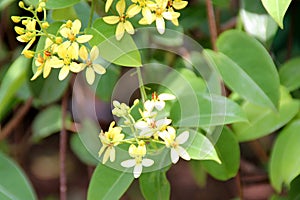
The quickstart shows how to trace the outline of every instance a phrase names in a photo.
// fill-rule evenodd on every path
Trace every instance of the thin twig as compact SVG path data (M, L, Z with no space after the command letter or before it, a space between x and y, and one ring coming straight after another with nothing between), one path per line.
M29 111L32 104L32 98L29 98L21 108L19 109L18 110L14 117L10 120L0 133L0 141L9 136L9 134L11 134L15 127L19 126L18 125L22 120L28 111Z
M264 164L268 162L269 158L265 150L262 146L260 142L258 140L254 140L254 141L249 142L250 147L253 149L254 154L256 154L259 160Z
M215 51L217 51L216 41L217 39L217 28L215 16L214 11L213 5L211 0L206 0L206 5L208 20L209 24L209 28L211 37L212 49Z
M238 172L235 179L236 181L238 192L239 198L242 199L243 199L243 195L242 184L240 175L240 171L238 171Z
M66 161L67 139L67 134L65 121L66 117L67 108L68 96L68 92L66 91L62 99L62 128L60 134L60 143L59 147L60 163L60 200L66 200L67 198L67 186L66 169L65 165Z

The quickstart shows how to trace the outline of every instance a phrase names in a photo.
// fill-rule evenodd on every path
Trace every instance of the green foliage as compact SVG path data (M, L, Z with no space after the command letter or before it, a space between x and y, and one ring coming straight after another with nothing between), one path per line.
M300 67L299 69L300 63L300 58L298 57L291 59L282 65L279 70L279 73L281 84L285 86L289 91L293 91L299 88L300 86Z
M0 177L1 175L0 184L0 198L4 200L21 200L25 199L29 200L33 200L37 199L36 195L34 192L32 187L24 173L17 164L5 155L4 154L0 152Z

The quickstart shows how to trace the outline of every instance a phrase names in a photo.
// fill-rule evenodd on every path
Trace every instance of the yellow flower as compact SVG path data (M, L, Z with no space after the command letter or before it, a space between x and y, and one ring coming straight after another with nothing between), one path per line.
M188 3L188 1L180 0L169 0L168 3L168 7L172 7L177 10L178 10L182 9L186 7Z
M65 38L69 40L65 42L62 45L66 48L71 49L69 50L73 52L71 54L73 55L72 59L78 59L79 48L79 44L77 43L81 43L80 44L88 42L93 36L91 35L79 35L81 27L81 23L80 20L77 19L73 21L73 22L69 20L64 24L62 25L60 29L60 34Z
M85 46L83 46L80 48L79 55L84 61L84 67L86 67L86 78L87 82L91 85L94 83L95 77L95 72L99 74L104 74L106 71L106 69L101 65L93 62L99 57L99 49L95 46L91 49L90 56L88 56L88 52Z
M107 0L105 6L105 13L106 11L107 13L110 8L113 2L113 0Z
M174 21L176 26L176 21L180 15L180 13L172 11L169 11L167 7L168 3L168 0L156 0L156 4L150 5L148 5L153 12L154 10L154 14L152 14L150 18L150 16L144 16L143 14L143 18L138 22L141 24L150 24L154 21L156 21L156 27L159 33L162 34L165 32L165 19L167 20Z
M134 11L136 14L140 13L141 10L142 12L143 17L148 20L148 24L152 23L152 14L150 9L151 5L154 5L155 3L151 1L145 0L132 0L133 4L127 9L130 10L132 12Z
M101 140L102 146L98 154L99 154L99 158L104 152L104 155L102 162L104 165L107 161L109 157L111 162L113 162L115 159L115 150L114 146L117 146L120 142L126 136L123 134L121 134L122 128L120 127L113 127L115 124L114 120L113 122L111 122L111 123L108 131L104 133L102 130L99 136L100 140Z
M22 23L25 24L26 29L23 29L19 27L16 27L15 29L18 34L21 34L17 38L18 41L28 43L23 50L21 54L23 54L31 47L34 42L36 38L36 20L32 19L31 20L27 19L29 20L23 20Z
M126 32L130 34L134 34L134 29L130 21L126 20L129 18L133 18L132 17L137 14L136 10L132 10L136 8L132 7L128 8L127 12L125 14L125 10L126 6L125 0L120 0L116 5L116 9L119 15L120 16L111 16L103 17L103 19L106 23L111 24L118 24L117 26L115 36L116 34L116 39L119 40L122 38L126 29Z
M69 73L69 71L76 73L80 72L83 69L84 65L84 64L73 61L74 55L76 52L71 48L67 48L63 45L60 45L60 47L58 47L58 52L57 52L59 57L63 62L64 63L59 73L59 80L64 80L67 76ZM51 66L54 67L59 67L57 66Z

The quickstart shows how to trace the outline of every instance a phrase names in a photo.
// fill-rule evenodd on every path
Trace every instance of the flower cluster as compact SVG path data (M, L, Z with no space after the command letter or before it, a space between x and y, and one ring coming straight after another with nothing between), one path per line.
M129 34L134 34L134 29L130 19L137 15L141 13L142 18L139 20L139 24L144 25L149 25L155 22L156 23L156 27L159 33L162 34L165 32L165 20L171 21L174 25L179 26L178 20L180 13L176 11L186 7L189 1L179 0L153 0L155 1L147 0L131 0L131 4L126 10L126 4L125 0L119 0L116 4L116 9L118 13L118 16L109 16L103 17L104 21L109 24L117 24L115 36L116 35L117 40L119 40L124 36L125 30ZM105 11L108 12L114 0L106 0Z
M137 178L141 175L143 167L151 167L155 161L148 157L150 154L148 149L155 150L153 147L158 145L164 148L170 149L170 156L172 163L176 164L180 157L186 160L190 160L190 157L188 153L182 145L189 139L189 132L185 131L178 135L176 135L176 129L171 125L172 120L162 115L166 102L164 101L174 100L176 96L165 93L158 95L154 92L151 99L144 102L139 110L140 115L139 119L135 119L130 112L141 103L139 100L135 100L133 106L131 107L123 103L116 101L113 102L114 109L111 111L115 116L125 119L120 121L121 125L114 127L116 122L112 122L107 132L101 131L99 136L102 146L99 152L99 156L103 155L102 162L106 163L109 157L110 162L114 162L117 154L115 147L122 144L130 144L128 151L128 153L131 158L121 162L121 166L127 168L133 168L134 177ZM126 138L124 133L122 135L123 128L129 128L130 132Z
M99 56L99 50L95 45L90 51L87 47L87 42L91 40L93 36L84 34L80 30L82 26L80 20L77 19L73 21L69 20L65 23L61 25L55 34L49 33L48 29L50 26L46 19L46 0L39 0L39 5L35 8L32 6L26 7L22 1L18 2L20 7L32 13L34 17L28 17L12 16L12 20L16 23L22 23L26 28L15 26L15 30L19 35L16 39L21 42L27 43L27 44L21 53L28 58L34 58L34 62L36 66L36 71L31 80L34 80L42 74L44 78L48 77L52 68L59 68L60 70L58 78L60 80L64 80L70 72L77 73L85 69L86 79L89 84L93 84L95 77L95 73L100 74L104 74L106 71L104 67L99 64L95 63L95 61ZM46 37L45 41L44 48L40 49L37 51L29 50L38 36ZM44 19L40 20L38 16L38 12L44 12Z

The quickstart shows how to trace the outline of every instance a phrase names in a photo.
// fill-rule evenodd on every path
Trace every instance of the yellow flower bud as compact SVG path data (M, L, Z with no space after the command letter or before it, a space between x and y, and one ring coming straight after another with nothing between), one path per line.
M42 28L46 29L50 26L48 22L43 22L42 24Z
M21 21L21 17L17 16L11 16L12 21L15 23L19 23Z
M20 8L24 8L24 2L22 1L20 1L18 5L19 5Z
M55 40L56 45L57 44L61 44L63 41L62 37L56 37Z
M26 58L30 58L34 57L35 52L30 50L26 50L22 52L23 54Z
M16 26L14 28L16 32L16 33L21 35L25 33L25 32L24 28L23 28Z
M26 26L28 24L28 20L22 20L22 24Z
M38 12L42 12L43 10L43 8L39 6L36 10Z
M69 28L73 27L72 26L72 21L70 20L69 19L66 23L66 27Z
M134 100L134 103L132 104L137 105L139 103L139 99Z

